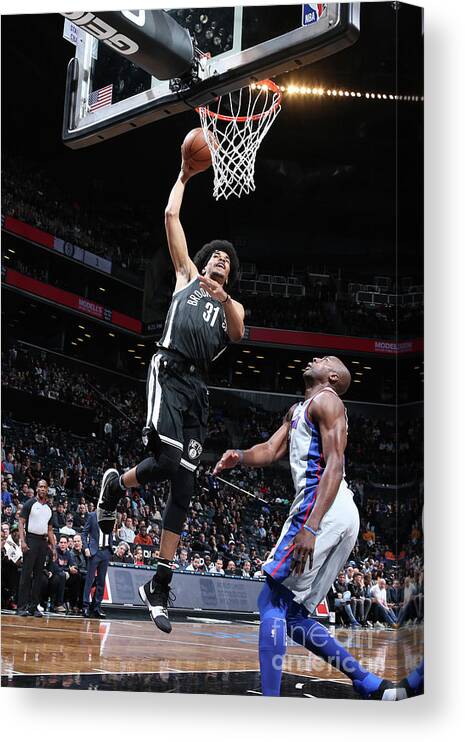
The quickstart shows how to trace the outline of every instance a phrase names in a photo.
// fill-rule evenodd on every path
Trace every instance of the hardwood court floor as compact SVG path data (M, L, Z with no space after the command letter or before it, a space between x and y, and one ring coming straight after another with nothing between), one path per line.
M234 694L258 694L260 689L258 666L258 626L244 623L202 623L191 621L175 622L170 636L160 633L149 620L93 619L54 617L35 619L2 614L2 686L11 687L97 688L104 690L143 690L147 691ZM400 680L417 665L423 655L423 627L417 626L396 631L336 629L337 638L369 670L391 680ZM350 681L342 674L299 646L290 645L285 660L282 689L282 696L355 697Z

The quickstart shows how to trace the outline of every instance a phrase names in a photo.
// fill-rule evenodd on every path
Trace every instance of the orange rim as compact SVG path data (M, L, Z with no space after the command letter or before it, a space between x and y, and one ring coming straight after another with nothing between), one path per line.
M198 111L202 109L212 118L216 118L220 120L230 122L232 121L243 122L259 120L275 110L280 105L282 97L282 93L279 87L272 80L263 80L255 84L256 87L264 86L274 93L278 93L278 97L271 107L260 113L249 116L228 116L210 110L209 106L201 106L196 109Z

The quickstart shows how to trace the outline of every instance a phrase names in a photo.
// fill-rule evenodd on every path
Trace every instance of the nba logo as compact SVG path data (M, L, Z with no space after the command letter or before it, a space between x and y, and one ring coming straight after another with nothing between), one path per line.
M317 22L326 10L326 4L317 3L319 4L303 4L302 9L302 24L303 26L312 24Z

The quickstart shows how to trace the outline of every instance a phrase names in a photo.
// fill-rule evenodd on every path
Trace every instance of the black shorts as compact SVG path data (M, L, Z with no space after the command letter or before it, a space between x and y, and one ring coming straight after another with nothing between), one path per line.
M162 442L182 450L181 466L194 472L200 460L207 431L209 403L207 386L204 380L189 362L176 357L172 352L159 351L152 359L147 378L147 427L153 426Z

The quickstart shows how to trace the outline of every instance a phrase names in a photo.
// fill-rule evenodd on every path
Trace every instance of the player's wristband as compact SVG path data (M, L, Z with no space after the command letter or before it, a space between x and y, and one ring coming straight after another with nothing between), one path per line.
M230 298L229 294L227 294L226 297L227 298L223 301L220 300L221 305L222 304L225 304Z
M319 529L315 530L311 527L305 524L303 527L303 528L311 533L315 536L317 536L319 532Z
M242 464L244 459L244 454L243 450L237 449L235 451L239 456L239 463Z

